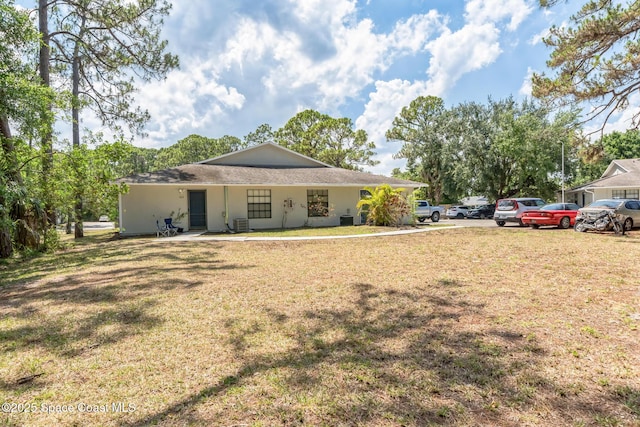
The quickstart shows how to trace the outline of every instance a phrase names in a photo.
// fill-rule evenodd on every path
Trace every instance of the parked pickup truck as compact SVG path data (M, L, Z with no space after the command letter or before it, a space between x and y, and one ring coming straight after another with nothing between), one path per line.
M443 214L444 216L444 208L440 206L431 206L428 201L424 200L415 200L415 209L414 213L419 222L424 222L426 218L430 218L432 222L438 222Z

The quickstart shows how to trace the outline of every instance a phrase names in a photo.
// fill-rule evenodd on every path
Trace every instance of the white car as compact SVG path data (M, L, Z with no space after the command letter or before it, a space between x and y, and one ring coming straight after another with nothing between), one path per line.
M466 218L467 215L470 209L466 206L456 205L458 206L453 206L449 208L446 212L446 216L449 218Z
M107 222L109 221L109 217L106 215L101 215L99 218L99 222Z

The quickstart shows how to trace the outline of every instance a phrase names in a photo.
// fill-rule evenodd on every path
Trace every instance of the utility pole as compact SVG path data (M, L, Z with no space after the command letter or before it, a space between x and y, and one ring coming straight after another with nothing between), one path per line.
M562 148L561 163L562 163L561 167L561 171L562 191L562 203L565 203L565 180L564 151L564 138L562 141Z

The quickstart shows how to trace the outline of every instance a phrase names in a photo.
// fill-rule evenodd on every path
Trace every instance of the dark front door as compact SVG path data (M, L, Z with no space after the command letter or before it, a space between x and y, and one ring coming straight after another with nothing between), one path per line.
M188 191L189 207L189 229L206 229L206 191Z

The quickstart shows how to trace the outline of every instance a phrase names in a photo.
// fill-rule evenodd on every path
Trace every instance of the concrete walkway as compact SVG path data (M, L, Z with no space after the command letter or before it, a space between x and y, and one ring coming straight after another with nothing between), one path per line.
M238 234L210 235L206 235L207 231L197 232L185 232L172 237L162 237L158 239L167 242L202 241L281 241L312 240L340 239L384 236L395 235L412 234L440 230L462 228L462 226L440 227L433 227L424 226L416 228L385 232L353 235L321 236L303 236L279 237L251 236L251 232Z

